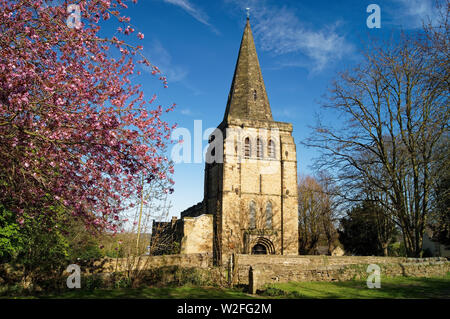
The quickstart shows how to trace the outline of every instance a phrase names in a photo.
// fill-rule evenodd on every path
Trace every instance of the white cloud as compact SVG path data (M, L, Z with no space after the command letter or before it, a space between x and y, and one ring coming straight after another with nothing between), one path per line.
M219 32L213 25L209 23L209 19L208 15L201 10L202 9L197 8L188 0L163 0L164 2L172 4L177 6L181 8L193 17L198 21L206 25L211 28L212 31L218 34L219 34Z
M158 67L162 74L166 76L169 83L178 82L183 81L189 73L185 67L172 64L172 58L170 54L164 47L159 40L154 40L148 48L148 55L150 62L154 65Z
M272 52L278 55L293 53L302 53L312 60L312 63L308 63L309 67L313 71L320 71L332 63L353 51L355 47L346 40L344 36L338 33L339 21L328 26L315 29L309 28L305 26L290 8L272 5L268 5L265 1L260 1L250 0L246 1L236 0L228 0L239 5L243 9L247 6L251 8L251 13L252 27L256 38L263 50ZM294 61L293 64L299 64Z
M273 115L276 117L289 118L295 118L298 111L298 109L290 108L280 108L282 109L272 107L273 111Z
M190 109L184 108L180 110L180 113L184 115L192 115L192 113Z
M194 96L200 95L204 93L191 83L191 81L187 80L189 73L189 69L184 66L175 64L172 61L172 57L171 55L158 39L154 39L149 45L145 47L145 55L148 57L149 61L161 71L162 75L166 76L169 84L178 82L179 83L191 91ZM153 71L151 68L145 66L144 69L149 72ZM184 115L190 115L189 113ZM186 110L187 112L191 111Z
M439 11L435 5L436 0L396 0L394 1L400 5L400 9L396 11L391 13L393 22L396 22L396 24L401 24L405 27L410 28L417 28L422 27L423 23L427 23L431 18L431 21L435 22L439 15Z

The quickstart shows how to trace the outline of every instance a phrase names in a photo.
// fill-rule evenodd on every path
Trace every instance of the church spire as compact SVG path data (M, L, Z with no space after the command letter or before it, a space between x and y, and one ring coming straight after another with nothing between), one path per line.
M248 16L241 43L232 83L228 98L224 119L227 123L231 119L273 120L270 107L258 59L251 29Z

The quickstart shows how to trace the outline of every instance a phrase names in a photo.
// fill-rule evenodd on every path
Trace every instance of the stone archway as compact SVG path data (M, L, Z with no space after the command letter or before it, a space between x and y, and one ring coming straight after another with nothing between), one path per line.
M252 251L251 253L256 255L263 254L267 254L267 250L265 246L261 244L257 244L253 246Z
M263 237L258 237L252 241L250 246L251 248L251 254L275 254L275 249L273 244L272 241L267 238Z

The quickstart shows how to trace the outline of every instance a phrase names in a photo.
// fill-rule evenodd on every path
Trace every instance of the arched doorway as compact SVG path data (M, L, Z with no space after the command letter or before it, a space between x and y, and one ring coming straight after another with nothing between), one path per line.
M267 250L265 246L261 244L255 244L257 245L253 246L252 250L252 254L267 254Z
M255 235L249 234L251 235L247 234L246 235L244 239L245 243L244 244L244 253L247 254L266 254L268 255L275 254L275 249L274 245L270 239L266 237Z

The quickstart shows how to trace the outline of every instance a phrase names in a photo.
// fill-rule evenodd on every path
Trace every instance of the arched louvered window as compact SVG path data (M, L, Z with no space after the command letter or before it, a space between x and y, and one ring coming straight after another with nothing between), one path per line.
M275 150L275 142L274 144L273 140L269 140L268 145L268 155L270 158L274 158L276 157Z
M249 228L253 229L256 228L256 205L254 201L251 201L249 204Z
M273 225L273 213L272 206L271 202L268 202L266 206L266 228L271 229Z
M263 144L261 140L261 139L258 138L257 141L257 156L258 158L262 158L263 156Z
M244 141L244 156L247 157L251 157L251 145L250 138L248 137L246 137Z
M254 101L258 100L257 99L257 92L255 89L253 92Z

